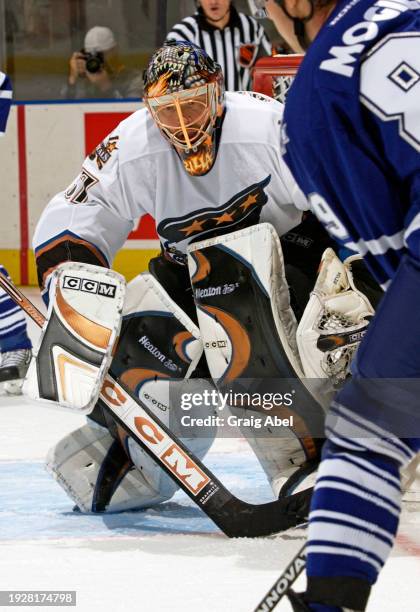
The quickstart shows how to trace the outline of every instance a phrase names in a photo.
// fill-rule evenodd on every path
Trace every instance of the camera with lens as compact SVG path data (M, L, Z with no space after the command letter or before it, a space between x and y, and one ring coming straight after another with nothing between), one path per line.
M90 73L96 73L100 71L104 65L105 61L104 60L104 56L102 52L96 52L90 53L83 50L82 49L82 53L85 60L86 67L86 71Z

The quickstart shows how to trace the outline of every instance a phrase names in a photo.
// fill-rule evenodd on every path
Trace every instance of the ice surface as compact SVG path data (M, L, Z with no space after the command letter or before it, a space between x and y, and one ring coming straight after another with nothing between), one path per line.
M305 540L303 530L293 530L281 536L254 540L228 540L183 493L179 493L169 502L149 511L105 516L85 516L72 512L73 504L43 469L43 459L49 447L61 437L83 422L83 417L35 406L25 399L1 396L0 401L0 589L46 589L77 590L77 611L172 612L251 612ZM419 609L420 558L420 518L413 508L404 514L397 544L372 596L369 610L373 612L415 611ZM239 497L255 503L272 499L263 474L246 443L239 440L222 439L217 441L205 462ZM291 611L286 602L276 609ZM302 589L305 583L302 577L296 585Z

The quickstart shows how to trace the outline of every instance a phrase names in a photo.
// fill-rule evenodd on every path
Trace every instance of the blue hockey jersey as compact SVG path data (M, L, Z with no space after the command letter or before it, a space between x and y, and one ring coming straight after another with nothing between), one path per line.
M362 254L379 283L385 288L393 277L403 254L410 253L420 262L420 3L415 0L341 0L337 5L308 51L288 95L285 112L282 139L286 162L309 201L312 209L334 238L343 245Z
M9 113L11 103L12 95L12 89L10 80L6 74L0 71L0 136L4 134Z

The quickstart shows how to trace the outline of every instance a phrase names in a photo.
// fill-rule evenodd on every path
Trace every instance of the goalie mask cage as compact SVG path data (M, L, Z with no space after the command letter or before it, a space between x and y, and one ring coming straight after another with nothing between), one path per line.
M272 97L284 104L286 96L304 56L301 54L292 54L288 55L278 55L262 58L257 61L253 70L253 75L252 90Z

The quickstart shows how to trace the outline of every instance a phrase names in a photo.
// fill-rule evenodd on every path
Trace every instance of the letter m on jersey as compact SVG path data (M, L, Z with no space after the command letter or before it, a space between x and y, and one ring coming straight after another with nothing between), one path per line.
M340 74L347 77L352 77L355 68L352 66L356 61L355 55L359 54L363 51L364 47L362 44L358 44L348 47L335 46L330 49L330 53L335 57L322 61L320 65L320 69Z

